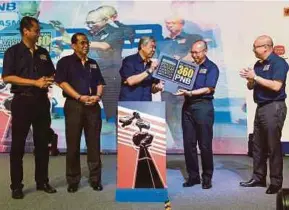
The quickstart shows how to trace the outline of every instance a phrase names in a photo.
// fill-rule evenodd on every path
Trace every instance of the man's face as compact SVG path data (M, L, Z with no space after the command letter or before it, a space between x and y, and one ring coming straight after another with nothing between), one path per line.
M79 55L83 56L87 56L87 55L89 51L89 42L86 36L80 35L78 35L77 37L77 41L74 45L73 43L72 46L76 54L77 53Z
M256 40L253 45L253 52L255 53L255 57L259 59L262 59L263 57L266 52L266 49L267 45L263 42L265 41L260 40Z
M24 37L25 37L30 41L33 43L37 43L38 39L40 35L40 29L39 24L33 21L32 22L32 27L30 29L26 28L24 28L23 33L24 33Z
M194 44L192 47L191 51L191 55L194 60L197 64L201 64L205 59L206 58L206 54L207 50L204 48L205 47L199 44Z
M148 59L152 58L155 52L156 48L156 43L153 41L149 41L146 45L142 45L141 49L146 59Z
M102 29L107 23L107 20L100 18L96 13L95 11L94 13L92 13L88 14L87 19L86 17L86 22L87 26L90 30L91 32L96 33Z
M166 27L170 33L177 33L182 31L183 25L181 20L173 19L168 19L165 21Z

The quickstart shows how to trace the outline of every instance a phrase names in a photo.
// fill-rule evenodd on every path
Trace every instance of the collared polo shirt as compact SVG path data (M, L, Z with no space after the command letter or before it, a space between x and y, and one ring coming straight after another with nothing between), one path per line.
M47 50L39 46L37 48L32 55L28 47L21 41L21 42L7 49L4 56L2 77L13 75L13 76L17 76L23 78L36 80L44 76L50 77L54 75L55 69ZM49 90L46 88L41 89L33 86L23 86L12 84L11 93L20 93L24 92L36 94L42 92L46 92Z
M194 86L192 90L195 90L206 87L213 88L215 88L218 80L219 74L219 70L216 64L214 63L206 57L205 61L199 66L199 70L195 81ZM186 101L191 102L197 99L213 99L214 91L212 91L212 92L208 94L200 95L189 97L185 97Z
M151 67L149 62L146 66L142 58L139 53L128 56L123 61L123 62L122 66L119 72L120 72L121 78L122 80L120 93L119 98L120 101L151 101L152 99L152 84L159 82L150 75L140 83L133 86L130 86L124 83L128 77L139 74L143 72L147 69Z
M288 69L288 65L286 61L284 59L277 55L273 53L271 53L267 59L261 62L262 61L257 61L255 65L254 66L254 70L257 76L259 76L265 79L272 80L278 80L283 82L281 89L278 92L271 90L256 83L254 87L254 100L257 104L261 104L266 103L273 101L281 101L286 99L285 87L286 85L286 80Z
M97 91L97 85L105 85L105 82L103 78L98 65L96 61L92 59L88 58L83 66L81 60L74 52L74 54L61 58L57 64L55 81L59 84L66 82L73 87L75 91L82 95L96 95ZM63 97L69 97L64 91L63 92Z

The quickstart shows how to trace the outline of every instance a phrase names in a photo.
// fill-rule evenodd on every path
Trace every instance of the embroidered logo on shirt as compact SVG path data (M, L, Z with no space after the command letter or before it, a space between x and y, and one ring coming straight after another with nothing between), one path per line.
M270 67L270 65L265 65L263 69L263 71L268 71Z
M47 61L47 56L44 54L42 54L39 56L41 60L43 60Z
M199 72L201 74L206 74L207 73L207 69L200 69Z
M177 44L182 44L186 43L186 39L181 39L177 41L179 43Z
M97 68L97 65L95 64L90 64L90 68L93 68L91 69L96 68Z

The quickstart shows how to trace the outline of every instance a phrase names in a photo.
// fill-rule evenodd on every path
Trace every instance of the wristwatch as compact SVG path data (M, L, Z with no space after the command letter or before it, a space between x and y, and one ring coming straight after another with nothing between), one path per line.
M153 73L149 71L149 69L144 70L150 75Z

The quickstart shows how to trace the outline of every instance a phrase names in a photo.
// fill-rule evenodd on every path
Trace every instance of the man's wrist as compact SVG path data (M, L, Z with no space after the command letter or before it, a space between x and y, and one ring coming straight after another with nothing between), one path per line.
M96 94L97 97L101 98L103 96L100 94Z
M77 101L80 101L81 97L81 95L78 95L76 98Z
M256 75L255 75L253 79L254 82L258 82L257 81L259 77Z
M153 72L149 70L151 69L146 69L146 73L147 71L148 75L151 75L152 73Z

